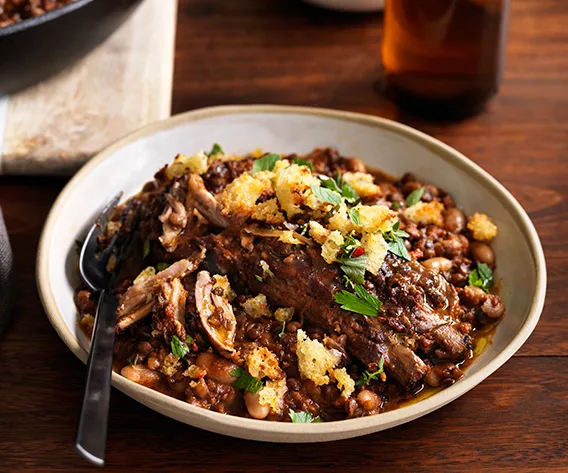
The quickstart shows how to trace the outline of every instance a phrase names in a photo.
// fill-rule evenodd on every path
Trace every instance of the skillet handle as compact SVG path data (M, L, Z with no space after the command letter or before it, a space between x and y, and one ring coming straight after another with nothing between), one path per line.
M100 295L91 346L87 366L87 377L75 444L75 448L79 454L97 466L103 466L107 433L108 414L115 333L117 304L116 299L111 292L103 290Z

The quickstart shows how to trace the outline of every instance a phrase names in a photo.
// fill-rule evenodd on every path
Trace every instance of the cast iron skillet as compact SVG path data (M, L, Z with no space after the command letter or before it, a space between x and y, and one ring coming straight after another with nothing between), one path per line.
M14 92L38 82L64 69L98 45L118 27L141 0L77 0L69 4L44 14L0 29L0 95Z

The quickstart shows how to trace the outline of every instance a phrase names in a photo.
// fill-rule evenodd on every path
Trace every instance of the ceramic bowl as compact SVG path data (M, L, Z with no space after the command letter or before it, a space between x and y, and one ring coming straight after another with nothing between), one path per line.
M191 154L199 149L208 149L216 141L229 152L246 153L258 148L281 153L306 153L317 147L335 146L344 155L362 158L366 163L396 176L408 171L449 191L469 215L475 210L489 214L500 228L493 246L498 259L498 272L507 313L497 329L492 342L459 382L435 395L402 408L375 416L317 424L278 423L228 416L196 407L136 384L113 372L113 385L132 398L165 415L194 426L223 434L249 439L278 442L318 442L353 437L379 431L407 422L434 411L464 394L490 375L511 357L527 339L537 324L545 297L546 275L544 256L538 236L528 216L511 194L492 177L460 153L439 141L409 127L382 118L331 110L276 106L229 106L192 111L148 126L116 143L94 157L67 185L53 206L43 230L38 254L37 277L40 295L49 319L62 339L76 356L86 362L88 342L77 327L77 314L73 301L73 292L78 283L75 240L82 236L104 204L121 189L127 197L133 194L161 167L172 160L177 153Z

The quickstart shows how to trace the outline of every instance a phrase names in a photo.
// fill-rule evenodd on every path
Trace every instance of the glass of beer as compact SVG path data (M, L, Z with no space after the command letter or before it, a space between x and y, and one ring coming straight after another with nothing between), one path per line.
M382 65L384 77L384 84L387 94L403 107L423 115L435 118L460 118L477 113L498 90L503 72L509 0L386 0L385 7L382 49Z

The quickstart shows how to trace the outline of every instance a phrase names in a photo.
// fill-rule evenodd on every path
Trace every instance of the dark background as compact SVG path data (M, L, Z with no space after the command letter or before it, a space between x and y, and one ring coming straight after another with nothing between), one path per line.
M376 92L381 34L381 15L341 15L313 8L295 0L180 0L173 100L173 114L208 105L264 103L311 105L351 110L396 119L428 133L457 148L500 180L529 212L543 241L548 267L548 294L541 321L526 345L493 376L455 402L410 424L361 438L325 444L284 445L259 443L223 437L187 426L157 414L114 390L111 402L107 460L108 471L224 471L272 472L295 471L416 471L568 472L568 253L566 249L568 225L568 3L564 0L513 0L505 77L501 92L484 113L460 123L433 124L408 118ZM41 228L51 205L67 180L63 178L0 177L0 197L15 255L15 320L0 342L0 472L83 471L91 468L73 452L72 444L83 387L85 368L61 342L45 316L37 294L34 275L36 251Z

